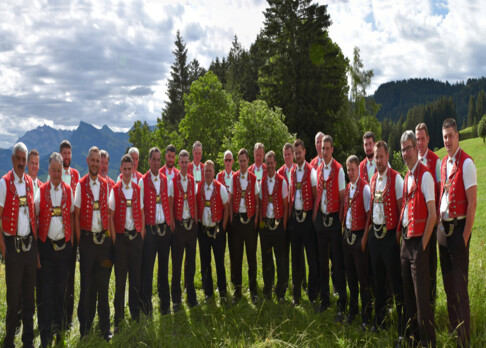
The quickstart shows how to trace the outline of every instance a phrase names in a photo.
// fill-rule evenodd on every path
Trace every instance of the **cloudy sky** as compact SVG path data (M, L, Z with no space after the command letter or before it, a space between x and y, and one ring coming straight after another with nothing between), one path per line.
M9 147L26 131L44 124L57 128L72 129L82 120L98 126L106 124L115 130L127 130L138 118L154 124L164 104L167 79L173 59L172 53L176 32L180 30L188 48L189 61L195 58L206 68L213 58L227 55L235 33L246 48L253 42L262 25L266 0L143 0L128 1L102 0L54 1L32 0L3 0L0 6L0 148ZM330 0L318 2L327 5L333 24L329 29L331 38L338 43L346 56L351 57L354 46L359 46L366 69L374 69L375 77L369 93L384 82L415 77L429 77L441 80L457 81L473 77L486 76L486 20L486 7L478 0L385 0Z

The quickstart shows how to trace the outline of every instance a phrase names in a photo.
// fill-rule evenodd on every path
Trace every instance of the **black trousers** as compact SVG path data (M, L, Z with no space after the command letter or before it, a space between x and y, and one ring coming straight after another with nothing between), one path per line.
M458 338L458 346L467 347L469 343L470 327L470 308L468 290L468 277L469 255L470 239L465 246L463 234L466 219L458 221L454 229L453 233L449 238L439 234L439 246L440 260L444 286L447 299L447 306L451 330L457 330ZM449 230L449 223L445 222L444 225L445 231Z
M235 291L235 297L241 297L242 287L242 265L244 248L246 248L246 252L248 267L249 288L252 296L257 294L257 260L256 256L257 244L257 235L254 223L254 217L251 218L248 224L243 224L240 220L239 214L234 214L231 226L231 231L229 235L229 247L231 266L231 278ZM247 214L241 214L246 221L247 218Z
M430 284L429 290L430 294L430 302L434 313L437 294L437 268L438 264L437 251L437 237L436 228L434 228L431 236L429 242L430 247L429 254L429 262Z
M436 346L436 340L433 312L430 303L429 288L430 284L429 267L429 245L423 251L422 237L413 237L409 239L402 239L401 252L401 266L404 289L405 304L407 316L407 337L413 336L415 343L420 342L424 346Z
M213 251L217 275L217 286L221 297L226 297L227 293L227 286L226 281L225 266L224 262L225 258L226 242L226 233L223 229L221 223L219 223L220 232L216 234L215 238L209 236L204 231L202 223L198 223L198 235L201 269L201 274L204 291L206 297L212 296L214 291L211 263L211 248ZM212 228L210 233L214 233L214 228Z
M270 299L274 283L275 273L275 264L277 271L277 281L275 291L277 298L284 298L286 290L288 286L289 269L285 267L285 257L286 239L282 220L281 219L278 227L272 231L266 226L260 229L260 238L262 257L262 269L264 285L263 290L264 295Z
M6 320L6 332L3 345L6 347L13 347L17 323L18 312L21 311L23 327L22 336L22 341L25 346L32 346L34 337L33 324L33 318L35 310L35 292L37 257L37 245L35 240L32 235L32 245L30 251L24 252L20 246L20 252L16 252L15 241L15 237L3 235L6 244L5 263L5 274L7 307Z
M332 217L332 222L329 227L324 226L323 221L324 216L319 209L314 222L314 227L316 232L318 249L318 259L320 267L319 279L321 303L329 307L330 303L329 265L329 259L331 259L333 271L332 276L333 285L339 296L337 307L338 312L344 312L346 308L347 297L346 284L346 277L344 260L341 223L339 219L339 212L329 214L326 224L330 223Z
M65 319L68 330L71 327L73 318L74 308L75 277L77 260L78 247L78 243L76 238L73 233L73 242L71 255L67 265L69 265L68 276L66 294L64 298L65 304L64 303L65 311Z
M184 278L186 286L187 298L190 307L197 304L197 299L194 285L195 267L196 248L197 242L197 229L196 224L194 221L190 230L186 230L180 221L175 220L175 227L172 258L172 290L172 302L178 305L181 301L181 281L182 263L185 251L184 274Z
M158 235L156 225L145 225L146 230L146 234L143 242L141 280L142 306L142 310L145 315L152 316L153 310L152 302L153 282L153 272L155 260L157 255L158 263L157 286L160 305L161 313L168 313L170 306L169 268L169 257L173 242L173 235L168 225L164 223L159 225L160 231L163 232L165 228L165 235L161 236Z
M128 274L129 284L129 308L132 320L138 320L141 306L141 276L142 254L143 240L140 233L135 232L137 236L132 240L122 232L116 235L114 247L114 258L115 280L116 287L114 300L115 320L115 328L124 318L126 280Z
M363 230L349 232L356 236L354 244L350 245L346 237L346 233L344 233L342 241L343 247L345 268L348 286L350 291L349 314L354 315L359 313L358 294L361 299L361 314L363 323L369 323L371 318L372 309L370 285L368 268L369 264L368 246L363 252L361 245L361 241L363 236Z
M375 299L375 317L374 322L377 327L381 327L386 317L387 285L387 279L391 280L398 321L398 335L403 337L405 328L404 307L404 294L400 260L400 248L396 238L396 229L388 230L382 239L376 238L373 225L371 226L368 239L368 245L371 262L371 267L373 271L373 288ZM383 232L380 229L378 236Z
M112 240L110 236L106 236L102 244L96 244L93 240L93 233L82 229L79 243L80 261L80 271L81 285L79 302L78 307L78 316L81 336L88 334L92 325L96 311L96 305L98 301L98 308L99 326L102 333L107 334L110 330L110 315L109 298L108 294L111 269L113 264L111 258Z
M317 269L316 240L316 236L312 221L312 211L308 211L303 222L298 222L295 213L294 209L288 224L289 233L291 242L292 266L293 297L295 301L301 301L301 286L302 280L305 275L301 273L302 254L304 250L307 257L307 261L309 270L308 287L308 296L310 301L315 301L317 297L318 281Z
M41 301L38 305L39 327L41 339L41 345L44 347L50 344L53 334L63 331L66 327L64 302L70 263L72 252L72 246L71 241L66 242L64 249L57 251L54 250L53 243L48 237L45 242L38 240L38 247L41 267L38 271L39 281L39 289Z

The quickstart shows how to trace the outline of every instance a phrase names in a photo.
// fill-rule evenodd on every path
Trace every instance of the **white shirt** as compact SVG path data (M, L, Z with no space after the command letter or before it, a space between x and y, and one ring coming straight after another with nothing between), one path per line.
M342 166L339 170L338 175L338 187L339 191L345 190L346 186L345 179L345 175ZM321 210L323 214L327 214L327 187L323 192L321 198ZM324 181L328 180L330 174L332 169L331 165L332 161L332 158L331 161L323 166L323 169Z
M171 182L174 177L176 172L173 166L170 170L166 165L165 168L165 174L167 178L169 184Z
M216 223L212 221L211 208L212 207L207 207L205 206L203 211L202 222L203 226L210 227L212 227L216 226ZM203 186L203 188L205 196L205 200L210 200L213 193L214 185L213 181L208 187L206 181ZM223 205L227 204L228 202L229 196L228 198L228 193L225 186L224 185L220 185L220 194Z
M370 162L367 157L366 160L366 166L368 178L370 181L375 172L376 168L376 163L374 157Z
M66 168L63 168L62 173L62 181L68 185L71 186L71 173L70 168L64 169ZM47 180L50 180L50 177L48 176Z
M158 202L160 203L156 203L156 214L155 221L156 219L156 224L161 224L165 222L165 217L162 206L162 201ZM151 175L151 179L154 185L156 192L157 197L161 194L160 191L160 179L158 173L154 176L152 172L150 172ZM143 180L139 180L139 184L141 196L141 202L145 201L144 200L144 185Z
M366 213L369 211L370 205L370 187L367 183L363 188L363 193L362 197L363 197L364 208ZM349 206L346 215L346 227L351 230L352 224L352 219L351 206ZM357 184L358 179L356 179L356 180L351 186L349 196L350 198L354 197L355 192L357 188L356 182Z
M197 167L193 162L193 175L194 179L196 182L200 182L202 179L201 166L201 162Z
M302 210L303 208L302 190L296 190L296 192L294 202L294 209L297 210ZM304 173L304 166L306 163L305 160L302 166L297 165L296 175L296 179L297 183L302 182L302 180ZM317 184L317 177L316 170L312 167L310 175L311 182L311 186L316 188ZM292 178L290 178L290 187L292 184Z
M463 163L463 182L465 191L472 186L477 186L477 173L475 165L471 158L467 158ZM449 221L453 220L449 217L449 192L444 192L442 200L441 199L440 213L444 221ZM458 148L455 154L451 157L447 157L446 175L447 181L457 159L456 158L460 148ZM449 161L452 160L452 163Z
M52 216L48 231L47 237L52 240L57 241L65 238L65 234L63 220L63 216ZM51 199L52 207L60 207L62 210L61 202L62 204L62 190L59 184L58 190L54 189L56 188L51 181L50 195ZM38 216L40 213L40 191L38 190L35 195L34 201L35 209L35 214ZM71 203L70 212L72 213L74 210L74 199L73 194L71 189Z
M249 174L248 170L245 174L240 173L240 179L239 177L240 182L241 190L246 191L248 184L248 172ZM239 213L245 213L247 212L245 199L244 195L242 195L240 200ZM254 191L255 197L257 197L259 193L259 186L257 181L255 181ZM233 181L232 179L230 187L230 193L234 194Z
M318 168L321 164L322 163L324 162L324 159L319 157L318 155L317 158L317 166Z
M189 204L187 199L185 199L183 205L183 212L182 217L183 219L187 219L191 218L190 209ZM184 193L188 192L187 191L188 181L188 176L182 176L182 173L181 176L181 183ZM173 181L171 181L168 187L168 196L170 197L174 197L174 186ZM195 196L197 192L197 187L195 181L193 191Z
M21 237L27 236L30 232L30 222L28 204L23 207L19 207L18 216L17 235ZM20 179L12 168L12 172L14 176L14 183L17 193L19 197L26 196L25 174L23 174L22 179L22 183L19 183ZM7 192L7 188L6 183L4 177L0 181L0 206L4 208ZM5 216L7 212L3 211L3 216Z
M292 164L291 167L287 167L287 165L285 165L285 171L287 178L287 183L290 183L291 179L291 169L292 169L294 164Z
M232 172L228 173L225 171L224 170L224 175L225 185L228 190L229 188L230 187L232 182L233 174Z
M430 172L427 171L423 173L421 185L421 190L424 195L426 203L431 201L435 201L435 184L432 176ZM417 159L417 162L411 171L407 181L407 191L409 193L415 179L412 173L415 171L419 162ZM407 227L409 222L408 215L408 206L406 203L404 210L402 221L402 226Z
M442 161L438 160L436 162L435 175L437 184L441 179L441 162ZM425 152L424 156L418 156L419 160L420 161L427 167L428 167L427 158L428 152L429 154L429 149L427 149L426 154ZM433 170L433 168L430 168L430 170Z
M103 229L101 218L101 209L97 210L93 210L92 223L91 228L91 232L102 232L102 227ZM93 181L91 177L88 178L90 187L93 194L93 201L99 201L100 185L99 179L97 175L96 180ZM76 188L75 195L75 201L74 206L81 209L82 200L81 185L78 181ZM109 200L110 193L109 186L110 185L106 184L106 191L107 193L106 198L106 202L108 206ZM101 201L100 203L100 209L101 207Z
M273 177L271 177L267 176L267 183L268 191L269 195L272 195L274 189L276 172ZM272 219L270 218L274 218L274 207L273 203L269 202L267 205L266 217ZM285 181L283 181L282 184L282 191L281 193L284 200L288 197L288 189L287 185ZM262 198L263 200L263 190L261 187L259 194L260 201Z
M138 184L138 180L137 173L132 173L131 177L131 181L135 183L136 184ZM122 180L122 175L120 174L117 178L116 184L117 183Z
M135 229L134 224L132 211L132 207L126 206L126 210L125 229L132 231ZM127 186L124 182L122 186L122 191L124 195L126 200L131 200L133 196L133 189L131 184ZM114 212L116 208L116 203L115 199L114 190L112 189L110 193L109 202L109 209ZM143 201L141 191L140 192L140 209L143 209Z
M38 191L39 187L39 180L37 177L34 181L34 179L31 180L33 181L34 195L35 197L35 195Z
M254 173L257 178L257 182L258 181L260 182L262 180L264 171L263 170L263 165L262 165L259 167L255 166L257 165L255 163L254 169Z
M385 219L384 204L375 202L373 204L373 223L377 225L381 225L385 223ZM378 171L378 175L375 187L375 192L383 192L386 186L387 182L387 177L389 169L388 167L382 176ZM402 198L403 192L403 178L397 173L395 181L395 191L396 199L399 200Z

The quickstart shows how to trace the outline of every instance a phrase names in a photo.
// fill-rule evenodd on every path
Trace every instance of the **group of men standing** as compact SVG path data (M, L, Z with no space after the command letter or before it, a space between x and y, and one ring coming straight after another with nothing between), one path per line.
M194 283L196 260L196 245L199 241L202 284L207 301L214 295L211 265L211 248L214 254L219 295L222 304L228 304L225 264L226 233L228 237L234 304L242 298L242 254L246 251L250 299L257 304L257 242L260 235L264 298L271 299L273 290L279 302L283 302L289 281L290 253L292 264L292 295L295 306L301 302L302 282L307 281L307 294L316 311L323 312L331 305L330 277L338 295L336 321L350 323L361 313L362 329L378 331L386 327L387 302L394 296L397 313L398 344L407 343L435 346L434 308L436 292L437 239L451 328L457 331L459 346L468 345L470 315L467 287L469 244L476 206L477 179L474 162L459 146L459 135L454 119L446 119L441 131L448 155L441 161L428 147L428 130L424 124L417 125L415 132L407 131L401 137L401 153L408 170L404 180L389 164L388 145L382 140L375 142L373 132L364 133L363 141L366 157L362 162L354 154L346 159L347 185L343 166L333 158L334 144L332 137L319 132L316 136L317 157L309 163L305 160L306 149L302 139L284 145L283 153L284 164L277 170L277 155L258 142L254 148L255 163L249 166L249 152L241 148L237 155L239 170L233 171L234 156L229 150L224 153L224 170L216 175L213 161L202 162L202 143L192 145L193 163L186 149L178 152L179 169L175 168L176 148L170 144L165 150L165 165L161 167L161 151L155 147L149 151L149 172L138 173L139 150L132 148L121 158L120 173L116 183L107 176L109 155L95 146L89 150L87 161L89 172L83 178L70 166L72 145L67 141L61 142L60 151L49 156L49 180L43 184L37 179L39 155L34 149L29 154L23 142L14 145L12 157L13 169L0 180L1 251L6 263L7 307L5 347L13 346L20 313L23 325L22 340L25 346L33 346L34 289L37 282L37 303L42 347L50 345L55 334L59 340L63 331L71 326L74 300L74 277L78 248L81 283L78 312L81 337L90 332L97 308L101 335L108 340L112 337L110 328L109 281L113 264L115 269L115 334L123 325L127 276L129 281L128 307L132 319L139 320L141 314L153 316L152 291L154 264L158 258L157 287L161 314L180 311L182 301L181 276L184 259L184 282L189 308L198 305ZM172 279L169 287L169 255L172 259ZM27 161L30 176L24 173ZM372 321L373 297L375 314ZM348 302L346 286L351 294Z

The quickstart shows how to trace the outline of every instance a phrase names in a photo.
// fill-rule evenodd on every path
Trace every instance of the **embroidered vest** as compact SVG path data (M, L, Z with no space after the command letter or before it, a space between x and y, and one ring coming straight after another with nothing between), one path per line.
M212 194L209 201L211 212L211 220L216 223L222 220L224 208L220 193L221 187L221 183L213 179L213 189ZM206 207L205 180L198 183L197 197L198 207L198 217L199 221L202 221L205 205Z
M114 215L115 229L116 233L124 233L125 231L126 214L127 206L127 201L122 189L124 184L123 181L119 181L114 187L113 190L115 201L115 210ZM132 215L135 228L137 232L141 232L142 228L142 215L140 197L140 189L138 185L131 181L130 182L132 189L132 197L131 201Z
M151 178L151 174L150 169L142 178L143 182L144 196L144 204L145 224L152 226L156 224L156 212L157 196L156 189L153 182ZM165 220L167 224L170 224L170 211L168 195L168 184L167 177L159 171L159 179L160 185L159 189L160 197L159 199L162 205L162 208Z
M47 237L52 217L52 208L53 208L50 191L51 191L51 182L49 181L39 187L40 193L39 229L39 239L43 242L45 242ZM61 204L61 214L64 230L65 242L70 241L72 232L71 229L71 217L72 195L71 187L61 181L59 187L62 193Z
M272 194L269 193L268 184L268 176L262 180L262 203L263 217L266 218L268 204L271 203L273 204L274 214L275 219L279 219L283 217L284 209L283 199L282 194L282 185L286 184L283 177L277 173L274 177L275 183L273 189Z
M312 191L311 172L312 168L309 163L305 162L304 167L304 172L301 183L300 182L302 192L303 206L303 210L306 211L312 210L314 201ZM291 180L290 197L290 201L292 208L294 205L294 201L296 196L297 184L297 173L298 167L296 164L291 170Z
M397 227L398 224L399 214L396 195L396 176L400 174L394 170L388 167L387 177L387 181L381 198L383 205L384 214L386 225L387 230L391 230ZM371 196L370 209L373 209L373 205L375 201L376 186L378 178L378 171L375 172L371 180ZM370 216L373 216L372 212Z
M188 192L184 193L182 185L182 178L179 172L179 174L173 178L174 200L174 207L175 219L178 221L182 221L183 212L184 206L184 200L187 199L188 201L191 218L195 219L195 204L196 204L194 188L194 178L188 173L186 177L188 181L187 187L187 191Z
M363 192L367 182L358 177L357 184L356 182L357 187L354 193L354 197L350 197L351 183L347 184L345 197L344 210L345 217L346 217L349 207L351 210L351 230L354 231L364 230L366 223L367 216L364 205ZM346 226L346 218L344 218L343 221L343 226Z
M266 164L264 163L262 163L261 168L263 172L262 175L262 179L260 180L264 180L267 176L267 173ZM253 163L248 169L248 171L256 175L255 171L256 169L256 165Z
M93 210L94 198L90 185L90 181L89 174L87 174L79 181L81 190L80 224L80 228L83 230L91 231L92 225ZM102 226L102 230L109 230L109 217L108 212L107 197L108 193L106 187L107 183L102 177L98 175L99 185L100 185L99 198L100 215L101 219Z
M342 165L333 158L330 165L331 167L331 171L329 174L328 179L324 182L324 176L323 169L325 165L323 161L317 170L317 199L321 199L325 187L326 190L327 213L332 213L339 212L340 208L339 181L339 172Z
M248 185L244 194L248 217L251 218L255 214L256 208L255 185L256 181L256 177L252 172L247 171ZM242 199L242 190L240 180L240 171L238 170L233 176L233 212L239 212L241 197Z

